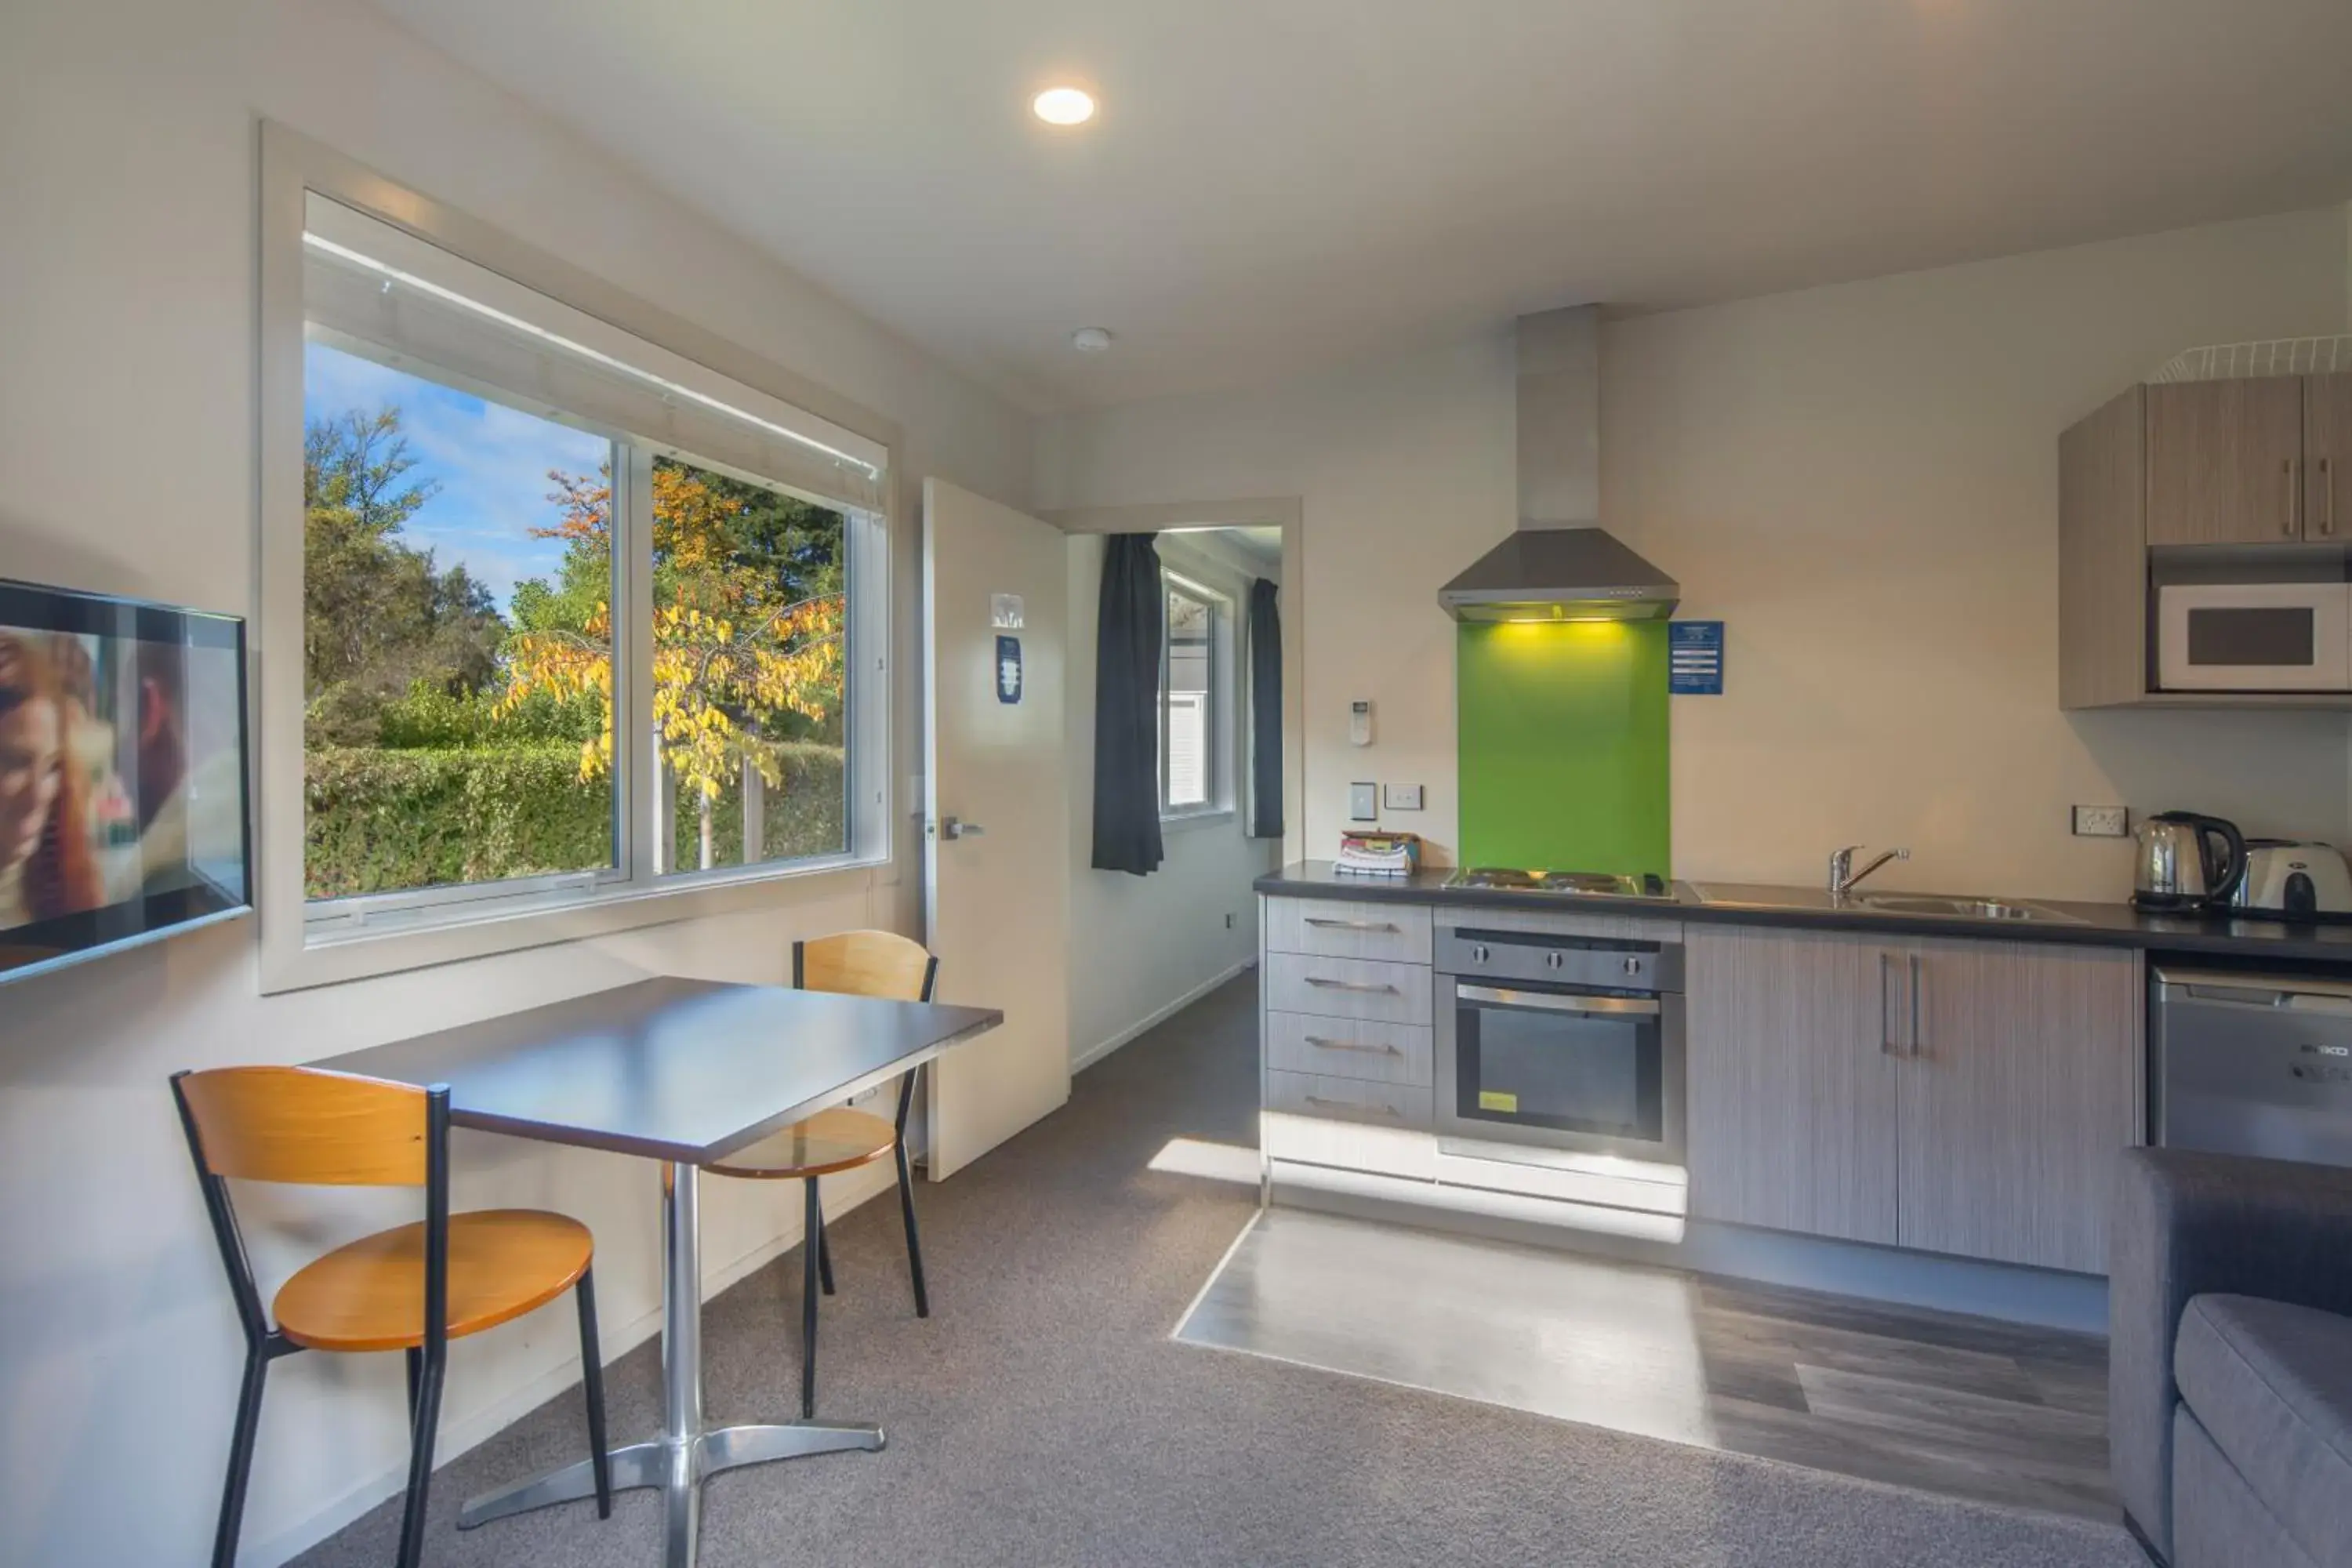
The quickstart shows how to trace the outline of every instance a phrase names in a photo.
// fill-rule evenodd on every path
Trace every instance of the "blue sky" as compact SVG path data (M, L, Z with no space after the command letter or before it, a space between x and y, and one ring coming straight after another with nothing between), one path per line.
M436 480L440 489L407 523L401 537L413 547L432 550L442 570L460 562L507 607L516 582L533 576L554 578L563 552L561 542L532 538L528 530L555 522L557 510L547 500L549 469L593 475L610 451L603 438L436 384L313 341L306 342L305 420L332 416L354 408L371 415L383 406L397 406L415 465L406 477L412 482Z

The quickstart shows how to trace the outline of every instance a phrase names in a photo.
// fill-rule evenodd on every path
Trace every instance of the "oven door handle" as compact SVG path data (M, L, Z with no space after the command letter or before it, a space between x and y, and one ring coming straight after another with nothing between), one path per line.
M1457 1000L1570 1014L1655 1016L1661 1012L1660 1004L1654 998L1594 995L1574 995L1464 984L1456 987Z

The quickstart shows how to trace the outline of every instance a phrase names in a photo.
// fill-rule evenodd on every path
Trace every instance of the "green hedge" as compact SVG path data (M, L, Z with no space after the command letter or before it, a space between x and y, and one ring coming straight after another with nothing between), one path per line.
M608 780L581 781L578 745L563 741L450 749L318 748L306 756L306 888L313 899L583 869L611 863L611 793ZM845 844L843 760L840 749L808 742L785 748L785 786L766 791L765 836L768 857L779 858L837 852ZM742 827L740 794L731 791L712 808L715 865L740 863ZM698 866L698 812L691 792L679 792L674 841L680 868Z

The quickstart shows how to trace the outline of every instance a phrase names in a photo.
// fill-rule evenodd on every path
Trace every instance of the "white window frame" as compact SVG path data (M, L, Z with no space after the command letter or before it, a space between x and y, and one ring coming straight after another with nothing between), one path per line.
M1236 816L1234 763L1236 751L1234 713L1238 648L1234 597L1186 571L1162 567L1163 631L1160 653L1159 805L1162 827L1173 829L1213 826ZM1208 799L1198 805L1171 805L1169 799L1171 761L1169 732L1171 644L1165 626L1164 595L1171 589L1206 604L1210 610L1208 721L1205 729Z
M325 984L757 906L832 898L873 886L892 864L890 541L902 442L896 426L736 347L277 125L262 125L259 453L261 465L260 577L253 689L262 989L269 993ZM724 388L727 383L858 437L884 451L888 483L876 512L845 510L848 593L844 698L846 847L839 855L655 874L656 770L652 721L652 581L636 556L650 550L652 458L665 454L766 483L777 480L637 435L616 439L614 480L615 736L642 738L616 748L615 861L612 868L309 903L304 896L302 489L305 206L310 192L390 225L581 315L585 328L627 335L664 356L664 371Z

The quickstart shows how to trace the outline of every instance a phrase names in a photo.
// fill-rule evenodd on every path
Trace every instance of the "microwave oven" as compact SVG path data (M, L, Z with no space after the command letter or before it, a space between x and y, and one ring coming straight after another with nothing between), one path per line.
M2163 584L2158 588L2156 641L2158 684L2161 689L2208 691L2352 691L2352 582Z

